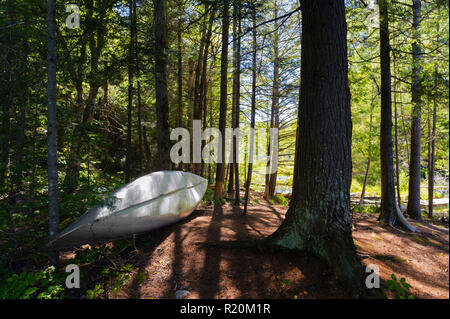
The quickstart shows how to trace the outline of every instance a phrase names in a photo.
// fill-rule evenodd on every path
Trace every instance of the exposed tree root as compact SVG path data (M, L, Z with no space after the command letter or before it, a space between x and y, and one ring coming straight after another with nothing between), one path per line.
M403 215L397 202L396 203L396 207L397 219L400 225L401 225L409 231L412 232L420 232L420 231L413 227L407 220Z

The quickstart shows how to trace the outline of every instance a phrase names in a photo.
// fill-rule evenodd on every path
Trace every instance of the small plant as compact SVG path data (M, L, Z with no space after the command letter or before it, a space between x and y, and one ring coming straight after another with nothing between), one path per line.
M214 200L214 192L211 188L207 188L206 192L203 198L203 202L206 204L213 204Z
M399 282L396 277L392 272L391 276L392 280L387 280L386 283L388 285L388 289L395 292L398 299L414 299L414 296L411 294L409 292L411 285L407 283L405 278L402 277Z
M43 299L55 299L64 297L63 279L63 277L54 275L55 268L52 266L38 272L23 272L19 274L13 274L8 278L6 280L4 284L0 285L0 299L28 299L32 298Z
M135 278L137 283L138 283L139 286L143 284L147 277L147 274L145 270L143 270L137 273Z
M102 297L100 296L104 293L104 289L101 288L100 284L97 284L92 290L88 290L86 291L87 295L87 299L97 299Z
M273 200L280 204L284 206L287 206L288 204L288 200L282 195L274 195L273 198Z

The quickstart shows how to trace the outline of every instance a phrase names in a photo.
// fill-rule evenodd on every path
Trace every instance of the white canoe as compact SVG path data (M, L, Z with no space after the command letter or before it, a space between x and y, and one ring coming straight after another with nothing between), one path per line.
M207 180L197 175L179 171L159 171L141 177L115 191L99 205L91 209L57 235L47 246L57 248L75 247L88 243L94 243L116 239L153 230L178 221L189 215L203 198L207 188Z

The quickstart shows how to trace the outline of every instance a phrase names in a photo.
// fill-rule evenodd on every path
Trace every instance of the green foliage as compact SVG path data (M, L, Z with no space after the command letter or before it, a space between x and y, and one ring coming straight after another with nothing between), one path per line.
M75 257L69 260L69 263L77 264L79 265L88 264L92 263L96 261L100 258L106 255L110 250L109 246L103 245L101 247L97 248L90 248L80 249L75 252Z
M282 195L275 194L273 197L273 200L280 204L280 205L287 206L289 203L287 198Z
M87 299L97 299L102 297L100 296L104 293L104 289L100 287L102 286L100 284L96 284L94 288L90 290L87 290L86 292L87 296L86 294Z
M388 289L394 292L395 292L397 298L402 299L414 299L414 296L409 292L411 285L407 283L405 278L402 277L399 282L396 277L392 272L391 276L392 280L387 280L386 283L388 285Z
M44 270L36 272L23 272L19 274L13 274L0 285L0 299L28 299L32 298L43 299L58 299L64 297L64 288L63 288L65 277L63 276L58 276L54 274L54 267L49 267Z
M214 204L214 190L208 187L203 198L203 203L210 205L209 204Z
M139 286L143 284L142 283L147 279L147 272L144 270L141 271L137 273L135 278L137 283L138 283Z
M362 213L372 215L376 215L380 213L380 207L378 206L365 206L355 205L351 207L351 210L354 212Z

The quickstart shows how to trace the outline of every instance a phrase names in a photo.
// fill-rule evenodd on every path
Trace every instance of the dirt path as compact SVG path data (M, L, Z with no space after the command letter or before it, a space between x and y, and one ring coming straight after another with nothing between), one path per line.
M273 255L263 254L255 249L241 248L228 248L213 246L198 246L197 242L214 242L220 240L242 240L262 238L274 232L283 219L287 207L273 205L261 200L261 204L251 205L248 216L242 216L240 209L227 204L214 212L213 207L204 207L194 213L183 222L137 238L137 246L140 251L134 263L136 270L132 279L118 292L108 297L115 298L176 298L176 291L188 298L343 298L348 297L343 289L321 261L301 255L293 255L278 253ZM354 232L355 242L360 252L364 254L363 264L377 264L380 268L381 279L389 279L392 272L399 278L403 277L412 285L411 292L418 298L449 298L448 257L448 229L430 225L419 225L418 228L424 232L420 235L405 234L397 231L391 232L378 226L375 218L364 215L355 215L356 226Z

